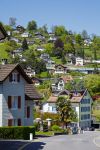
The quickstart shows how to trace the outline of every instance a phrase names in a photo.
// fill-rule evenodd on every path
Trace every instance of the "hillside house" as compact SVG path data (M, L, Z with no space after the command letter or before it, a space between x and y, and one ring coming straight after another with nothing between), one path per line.
M56 66L55 64L55 70L54 68L53 74L66 74L67 72L67 67L61 64L57 64Z
M33 69L29 66L25 69L24 68L25 73L30 77L35 76L35 70Z
M0 126L29 126L33 125L33 109L35 100L39 100L40 98L40 96L33 86L31 79L29 78L19 64L6 64L4 65L0 65ZM33 101L34 99L34 103Z
M78 57L76 57L76 61L75 65L78 66L83 66L84 62L82 58Z
M53 72L51 71L55 69L55 61L49 60L48 61L46 64L46 68L50 74L51 73Z
M64 96L71 94L69 95L71 95L70 99L72 106L72 108L76 111L78 120L78 122L77 122L79 127L84 128L91 127L91 123L92 119L91 115L92 107L92 101L93 101L87 89L86 90L77 92L78 93L70 92L69 93L67 92L61 91L58 95L58 96L52 96L48 99L46 103L43 104L43 112L57 113L56 108L56 104L58 97L59 96L63 95Z
M63 79L61 78L57 78L53 80L51 87L53 93L57 93L58 91L58 93L63 90L64 90L64 88L65 84Z

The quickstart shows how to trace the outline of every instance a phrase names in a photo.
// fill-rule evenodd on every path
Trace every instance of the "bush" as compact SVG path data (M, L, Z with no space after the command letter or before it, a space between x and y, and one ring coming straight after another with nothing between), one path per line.
M54 125L51 127L52 131L61 131L62 130L58 125Z
M33 138L35 135L35 128L32 126L33 127L29 126L31 127L26 127L20 126L22 127L0 127L0 139L23 139L28 140L31 132L32 134L33 132Z

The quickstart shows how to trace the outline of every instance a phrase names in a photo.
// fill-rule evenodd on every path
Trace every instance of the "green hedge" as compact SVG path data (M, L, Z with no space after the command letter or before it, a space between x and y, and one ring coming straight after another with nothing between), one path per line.
M0 139L22 139L29 140L30 134L31 133L33 133L33 138L35 135L35 127L31 126L27 127L19 126L21 127L0 127Z

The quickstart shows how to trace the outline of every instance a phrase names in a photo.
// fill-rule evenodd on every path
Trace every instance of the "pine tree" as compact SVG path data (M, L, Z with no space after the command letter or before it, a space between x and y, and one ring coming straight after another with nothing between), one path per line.
M26 38L25 37L22 43L22 46L23 50L29 49L28 48L28 46Z

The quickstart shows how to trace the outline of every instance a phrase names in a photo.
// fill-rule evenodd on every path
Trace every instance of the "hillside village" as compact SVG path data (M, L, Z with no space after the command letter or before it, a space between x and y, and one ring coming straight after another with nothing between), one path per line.
M14 29L12 25L3 25L7 33L7 38L0 40L0 62L4 69L8 71L6 74L4 79L0 79L0 81L5 83L5 89L7 90L9 85L9 101L8 105L11 109L11 95L15 94L18 100L18 106L20 110L21 104L19 94L24 98L24 94L27 102L24 104L26 109L26 119L28 119L28 124L26 120L22 120L25 114L23 112L21 117L20 116L21 110L18 117L14 120L12 115L8 112L9 116L8 125L16 125L18 120L18 125L31 125L33 124L32 119L32 100L34 100L34 105L36 109L37 116L41 118L39 114L41 111L43 115L43 113L57 114L56 105L57 99L62 96L64 97L69 96L71 103L73 108L77 114L77 119L78 127L82 128L86 128L91 127L91 122L94 117L95 122L100 120L97 110L100 112L100 58L100 37L96 36L90 37L85 30L78 34L71 31L67 31L64 26L56 26L52 27L52 31L48 32L46 24L42 27L37 27L37 23L34 21L30 21L26 28L20 25L15 26ZM24 82L29 84L25 88L25 94L22 90L22 95L20 91L16 95L14 89L16 85L10 88L10 85L7 83L11 73L13 73L12 78L19 82L19 78L16 74L21 74L21 85L18 87L21 91L20 86L24 86ZM5 117L3 121L0 126L4 126L7 125L7 121ZM0 77L3 76L1 70L0 72ZM13 104L13 107L17 107L17 104ZM12 114L16 114L13 111L12 109ZM23 111L24 108L22 108L22 113ZM14 92L13 94L10 92ZM50 117L48 114L48 118Z

